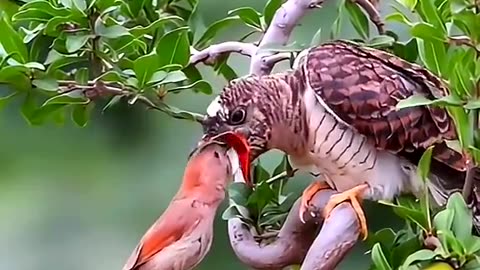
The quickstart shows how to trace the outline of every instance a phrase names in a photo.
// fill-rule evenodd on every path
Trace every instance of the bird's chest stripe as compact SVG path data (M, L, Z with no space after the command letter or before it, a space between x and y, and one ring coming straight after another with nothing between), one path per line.
M324 110L318 110L310 115L310 131L309 141L311 154L316 157L318 161L316 165L323 171L333 177L335 175L343 175L351 173L361 173L373 169L377 160L377 151L372 145L368 144L365 136L359 134L350 128L337 121L334 117Z

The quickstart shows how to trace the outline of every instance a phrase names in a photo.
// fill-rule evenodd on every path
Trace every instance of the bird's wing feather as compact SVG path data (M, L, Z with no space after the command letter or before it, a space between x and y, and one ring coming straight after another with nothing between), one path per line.
M319 98L342 120L362 134L366 135L378 148L388 150L396 153L409 152L419 149L425 149L434 144L445 143L443 141L457 139L453 121L444 108L425 106L406 108L397 111L398 102L413 95L420 95L430 99L441 97L447 95L447 89L439 78L420 66L406 62L400 58L383 51L369 48L364 48L349 42L338 41L330 43L311 49L303 61L303 68L306 79ZM435 158L459 170L465 170L465 159L457 152L447 147L440 147L434 154Z
M124 270L132 270L145 263L151 259L156 254L161 251L166 247L181 239L185 235L190 233L195 227L200 219L198 211L193 211L193 201L190 199L178 199L173 201L162 215L150 228L144 235L125 265Z

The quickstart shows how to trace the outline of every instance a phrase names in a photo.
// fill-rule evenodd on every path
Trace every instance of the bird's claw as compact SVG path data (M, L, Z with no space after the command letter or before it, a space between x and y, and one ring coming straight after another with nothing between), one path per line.
M307 211L309 207L309 203L310 201L317 192L324 189L328 189L330 188L326 182L322 181L316 181L312 183L303 191L303 192L301 200L301 205L299 211L299 217L303 224L305 221L304 216ZM315 213L311 212L312 217L315 217Z
M363 240L366 240L368 233L366 218L362 208L359 202L360 196L363 192L363 191L369 187L368 184L362 184L351 189L338 194L332 195L329 201L325 207L323 212L325 220L328 219L333 209L338 205L346 201L350 201L351 204L359 220L360 230L360 234L363 235Z

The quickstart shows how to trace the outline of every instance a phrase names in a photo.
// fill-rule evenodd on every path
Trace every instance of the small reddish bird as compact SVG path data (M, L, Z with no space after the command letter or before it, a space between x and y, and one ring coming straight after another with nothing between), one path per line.
M228 154L228 149L219 143L212 143L196 150L189 160L185 170L181 187L162 216L156 221L144 235L124 266L122 270L190 270L199 264L211 247L213 235L213 224L217 208L225 197L225 191L227 184L232 177L232 166Z

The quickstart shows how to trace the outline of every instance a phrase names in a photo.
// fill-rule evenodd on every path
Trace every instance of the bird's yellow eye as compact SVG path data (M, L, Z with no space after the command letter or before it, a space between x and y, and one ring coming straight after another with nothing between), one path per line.
M244 108L240 107L242 108L238 108L232 111L229 118L229 124L233 125L237 125L242 124L245 120L246 116L246 112Z

